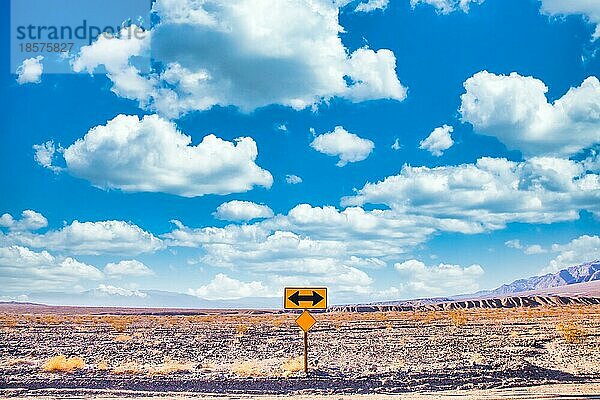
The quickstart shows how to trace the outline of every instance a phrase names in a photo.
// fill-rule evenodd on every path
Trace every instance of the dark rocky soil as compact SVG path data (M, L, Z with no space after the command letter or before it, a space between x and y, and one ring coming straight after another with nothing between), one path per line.
M301 370L302 341L293 314L186 316L123 315L114 317L93 315L47 315L4 314L0 322L0 389L73 389L83 392L92 389L119 389L162 392L197 392L223 394L279 394L302 393L327 394L363 394L515 387L555 383L583 383L597 381L600 376L600 306L571 306L530 309L522 308L487 310L376 313L330 313L316 315L318 322L309 335L310 374L306 377ZM48 359L60 355L82 357L85 367L69 372L44 372L44 365ZM23 392L6 390L0 394L20 396Z

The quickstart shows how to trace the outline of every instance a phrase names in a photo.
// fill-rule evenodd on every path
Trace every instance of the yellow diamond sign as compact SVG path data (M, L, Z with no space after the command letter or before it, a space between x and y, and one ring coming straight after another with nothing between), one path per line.
M306 310L304 310L301 314L296 320L296 324L305 332L308 332L316 322L315 318Z

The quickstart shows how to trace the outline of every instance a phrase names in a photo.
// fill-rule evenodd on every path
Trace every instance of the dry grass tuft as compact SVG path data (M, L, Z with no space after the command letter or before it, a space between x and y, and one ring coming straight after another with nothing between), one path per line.
M40 324L41 323L45 325L57 325L61 324L65 322L65 318L52 314L48 314L50 315L44 315L39 317Z
M115 367L111 370L111 373L116 374L140 374L144 372L144 370L143 366L133 361L132 361L121 364Z
M469 358L469 360L472 365L483 365L485 362L485 357L481 354L476 352L468 354Z
M250 328L246 325L241 324L243 325L238 325L236 328L236 334L240 336L242 336L246 334L249 329Z
M284 318L276 318L271 321L273 328L278 328L285 324L285 322L286 322Z
M13 329L17 327L18 323L19 322L17 318L11 315L3 315L0 319L0 324L4 327L9 329Z
M114 341L119 342L125 342L130 341L133 337L134 336L121 334L114 337Z
M439 315L437 311L428 311L424 312L421 312L415 313L415 318L416 320L421 322L426 325L431 323L434 322L439 319Z
M64 354L50 358L42 367L44 371L49 372L72 372L77 369L81 369L84 368L85 364L84 360L80 357L71 357L67 358Z
M448 313L448 315L452 324L456 327L460 327L466 324L467 322L467 318L464 312L460 310L456 310Z
M124 316L107 316L109 317L104 317L104 322L105 322L111 326L116 331L121 333L126 331L131 322L128 317Z
M158 366L154 367L149 370L149 373L153 375L165 375L173 373L188 372L192 371L196 368L196 364L192 362L184 362L168 359L166 359L164 363Z
M406 362L403 360L399 359L391 362L388 368L389 368L390 371L399 371L406 367Z
M588 333L583 327L580 327L572 323L559 323L556 327L557 331L560 333L564 340L568 343L581 343Z
M266 374L262 367L256 362L252 361L242 361L236 363L231 366L231 371L237 375L243 377L256 377L263 376Z
M389 318L388 314L384 312L378 312L374 314L374 319L377 321L387 321Z
M304 369L304 359L302 355L297 357L291 358L285 361L284 362L281 367L283 371L283 377L287 377L291 375L296 372L303 371Z
M335 330L338 331L342 330L342 329L344 326L344 322L342 321L333 321L332 324Z

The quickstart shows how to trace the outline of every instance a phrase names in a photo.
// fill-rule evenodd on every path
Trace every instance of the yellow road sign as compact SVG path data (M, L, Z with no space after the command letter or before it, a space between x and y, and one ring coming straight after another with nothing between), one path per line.
M315 318L311 315L309 311L305 310L301 313L301 315L296 319L296 323L304 332L308 332L316 322Z
M286 287L284 293L284 309L327 309L327 288L296 287Z

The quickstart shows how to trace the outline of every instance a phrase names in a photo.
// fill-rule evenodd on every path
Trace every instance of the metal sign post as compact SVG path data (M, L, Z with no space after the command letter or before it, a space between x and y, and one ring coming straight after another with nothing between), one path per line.
M308 332L314 325L317 322L308 309L327 309L327 288L285 288L284 293L284 309L305 309L296 320L296 324L303 330L304 356L304 372L308 375Z
M304 370L305 374L308 374L308 332L306 331L303 332L304 346Z

